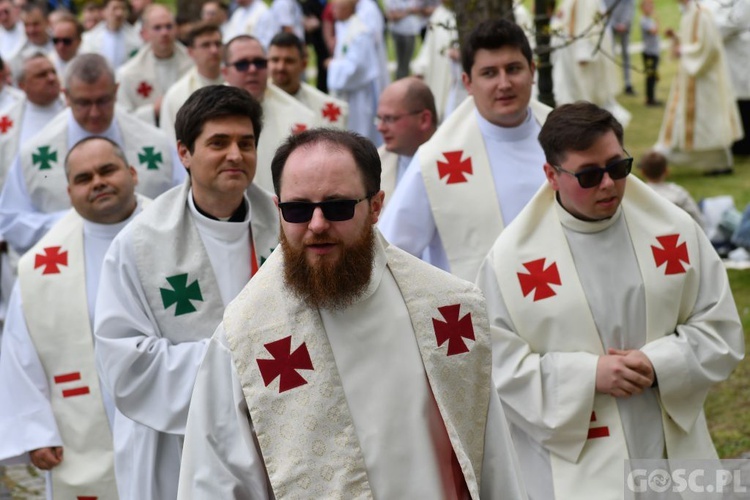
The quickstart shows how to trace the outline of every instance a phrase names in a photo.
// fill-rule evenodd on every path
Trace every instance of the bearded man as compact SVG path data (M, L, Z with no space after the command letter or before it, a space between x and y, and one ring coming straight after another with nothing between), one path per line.
M381 212L384 195L380 187L380 161L373 143L356 133L316 128L288 138L273 157L272 174L281 223L281 244L227 310L200 368L189 412L178 498L280 498L288 496L362 498L525 498L502 409L490 383L491 352L484 299L471 284L438 270L387 243L373 227Z

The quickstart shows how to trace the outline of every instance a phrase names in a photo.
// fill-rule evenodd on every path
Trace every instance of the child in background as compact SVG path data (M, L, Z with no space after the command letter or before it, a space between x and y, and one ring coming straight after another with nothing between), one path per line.
M648 151L640 160L638 166L647 184L659 194L684 210L705 230L703 218L700 210L697 204L690 194L682 187L674 183L666 181L669 173L665 156L655 151Z
M658 68L660 52L660 43L658 33L658 21L653 15L654 7L653 0L642 0L641 5L641 9L642 15L640 20L640 24L642 32L643 48L642 56L646 75L646 106L659 106L662 104L655 99L655 86L658 79Z

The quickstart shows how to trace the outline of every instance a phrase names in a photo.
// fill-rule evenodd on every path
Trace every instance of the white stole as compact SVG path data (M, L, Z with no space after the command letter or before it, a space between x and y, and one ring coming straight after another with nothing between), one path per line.
M528 343L532 351L541 354L549 352L586 352L601 355L605 353L556 210L555 192L546 183L498 240L490 254L499 287L518 335ZM697 297L700 272L695 258L698 254L697 227L689 216L659 197L632 175L627 181L627 190L622 207L643 281L646 299L647 342L672 333L678 324L685 322ZM556 498L601 499L606 490L617 497L622 494L624 460L628 459L627 446L615 398L597 392L591 414L581 414L579 418L589 420L588 436L568 436L543 444L549 450ZM706 458L705 438L710 441L702 411L696 421L694 405L702 401L662 401L662 421L669 458Z
M349 107L347 102L334 98L314 87L306 83L302 82L299 90L295 97L307 107L313 111L316 120L315 125L321 127L331 127L341 129L346 129L346 125L348 121Z
M93 336L89 314L86 287L83 235L83 219L72 209L38 244L22 257L19 263L19 280L25 320L32 340L46 373L50 390L50 400L63 443L64 460L51 471L53 496L60 499L90 497L105 499L118 499L115 479L112 434L105 411L94 358Z

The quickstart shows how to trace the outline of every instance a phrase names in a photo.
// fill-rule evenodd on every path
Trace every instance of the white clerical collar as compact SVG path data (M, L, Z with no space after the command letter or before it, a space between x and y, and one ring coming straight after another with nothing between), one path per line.
M480 130L483 136L490 139L501 142L513 142L527 139L530 134L536 133L535 121L531 112L530 108L527 108L527 115L525 119L520 125L513 127L501 127L490 122L481 115L476 108L474 112L477 119Z
M192 187L188 194L188 204L190 212L196 223L202 232L206 232L215 239L227 241L234 241L245 234L249 226L252 215L252 207L245 195L244 202L247 209L243 222L231 222L210 218L200 212L196 206L193 197Z
M97 223L83 218L84 235L104 239L112 239L130 222L131 222L142 209L142 205L141 200L136 197L137 204L136 207L130 216L124 220L120 222L112 224L107 224Z
M68 114L67 124L68 130L68 149L72 148L77 142L85 138L92 136L104 137L114 142L124 148L124 144L122 140L119 128L117 125L116 115L117 111L115 111L111 124L105 131L99 134L94 134L87 131L77 122L73 116L72 112L69 107L66 111Z
M555 206L557 214L562 225L568 229L581 233L593 233L600 232L608 228L617 222L622 216L622 205L618 206L616 213L611 217L596 221L586 221L577 218L568 212L561 204L555 192L556 201Z

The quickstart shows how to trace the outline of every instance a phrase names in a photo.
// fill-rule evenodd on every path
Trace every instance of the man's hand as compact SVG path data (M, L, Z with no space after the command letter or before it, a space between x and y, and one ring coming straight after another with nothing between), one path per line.
M597 364L596 383L596 391L618 397L629 397L633 395L642 393L644 389L651 387L654 381L654 372L652 364L645 354L638 350L623 350L609 349L607 355L600 357Z
M29 452L31 463L41 470L49 470L60 464L63 458L63 447L49 447L33 450Z

